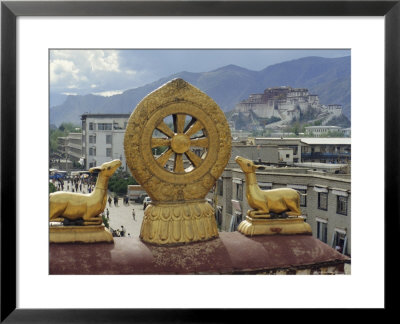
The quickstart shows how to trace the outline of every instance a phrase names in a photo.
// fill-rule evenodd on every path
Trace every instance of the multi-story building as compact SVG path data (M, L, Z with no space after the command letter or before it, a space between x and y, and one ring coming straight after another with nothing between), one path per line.
M306 136L307 135L311 135L317 137L325 136L330 133L340 133L344 134L344 132L342 128L338 126L328 126L324 125L326 126L311 126L305 127Z
M349 174L335 174L318 171L314 172L306 167L286 167L282 168L274 167L268 167L263 171L257 172L257 181L261 189L272 189L288 187L295 189L301 193L301 199L300 203L303 216L312 228L313 236L333 247L339 246L345 254L351 255L351 180ZM221 231L235 231L240 222L246 218L246 212L250 209L246 197L246 183L245 176L240 168L226 169L216 184L215 188L207 197L209 202L215 206L217 223Z
M60 137L57 139L58 143L58 151L66 158L72 161L79 161L82 157L82 133L69 133L68 136L64 137Z
M332 163L349 163L351 159L351 138L321 138L257 138L251 139L252 143L259 145L275 145L279 148L288 148L294 150L292 155L294 163L309 162Z
M126 127L130 114L85 114L81 116L82 124L82 153L84 157L84 165L87 170L92 167L114 159L120 159L122 163L122 166L126 171L127 167L124 151L124 137Z
M351 159L351 138L301 138L301 156L302 162L310 162L333 163L349 163Z

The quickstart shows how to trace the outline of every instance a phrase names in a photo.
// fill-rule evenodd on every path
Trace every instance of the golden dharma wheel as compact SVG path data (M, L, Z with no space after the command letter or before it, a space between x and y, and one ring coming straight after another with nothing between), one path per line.
M212 187L223 171L230 157L231 147L231 138L229 127L223 112L213 100L198 89L181 79L175 79L146 96L137 106L130 118L127 126L124 144L128 165L135 179L143 186L153 201L175 201L203 199Z
M153 202L145 209L140 236L144 241L156 244L174 244L201 241L219 237L212 206L205 201L205 197L222 173L229 160L231 152L231 134L225 115L214 101L203 92L181 79L174 79L148 95L137 105L128 122L124 140L124 146L127 163L134 177L148 193Z

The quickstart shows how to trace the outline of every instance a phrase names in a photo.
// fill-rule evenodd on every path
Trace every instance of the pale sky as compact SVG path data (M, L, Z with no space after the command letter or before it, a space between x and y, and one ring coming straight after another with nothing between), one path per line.
M257 49L235 50L220 49L210 50L201 49L197 50L104 50L100 49L80 50L70 50L59 49L50 51L50 93L55 94L87 94L110 95L115 94L150 83L166 76L184 71L193 72L207 72L231 64L237 65L252 70L259 71L270 65L307 56L340 57L350 55L350 50L343 49L337 50L264 50Z

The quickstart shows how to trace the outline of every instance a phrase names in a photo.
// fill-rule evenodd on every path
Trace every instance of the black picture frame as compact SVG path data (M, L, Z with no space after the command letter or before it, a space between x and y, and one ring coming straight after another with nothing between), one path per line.
M121 1L2 1L1 6L1 322L10 323L77 323L184 322L216 322L235 321L238 310L215 309L211 312L202 310L186 309L147 309L17 309L16 278L16 160L16 86L17 82L16 69L17 38L16 19L20 16L384 16L385 22L385 180L385 310L393 309L395 298L390 299L391 294L398 285L398 278L391 264L398 254L396 250L389 252L399 234L399 212L393 209L399 200L399 148L400 66L400 1L317 1ZM382 208L370 212L377 213L381 218L383 212ZM259 316L262 310L252 310L254 316ZM374 256L371 254L371 268L374 267Z

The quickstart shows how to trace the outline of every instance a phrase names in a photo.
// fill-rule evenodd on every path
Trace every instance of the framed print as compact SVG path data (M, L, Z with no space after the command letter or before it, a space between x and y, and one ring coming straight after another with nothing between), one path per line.
M262 312L269 308L391 308L394 302L388 297L398 280L391 270L393 238L399 233L398 217L393 207L399 198L398 185L399 144L398 139L399 108L400 6L399 1L135 1L119 2L3 1L1 7L1 189L1 320L7 322L112 322L225 321L239 310ZM352 182L358 183L352 191L354 265L350 276L330 276L322 280L293 276L282 279L269 276L151 276L49 275L47 228L42 229L47 213L48 169L48 148L42 142L48 140L49 109L49 49L123 49L299 49L351 49L352 109L354 132ZM325 301L312 300L320 291L323 283ZM339 212L346 213L345 199L338 199ZM248 286L254 299L246 297ZM282 303L289 293L293 299ZM367 280L370 292L363 291ZM337 197L346 197L339 192Z

